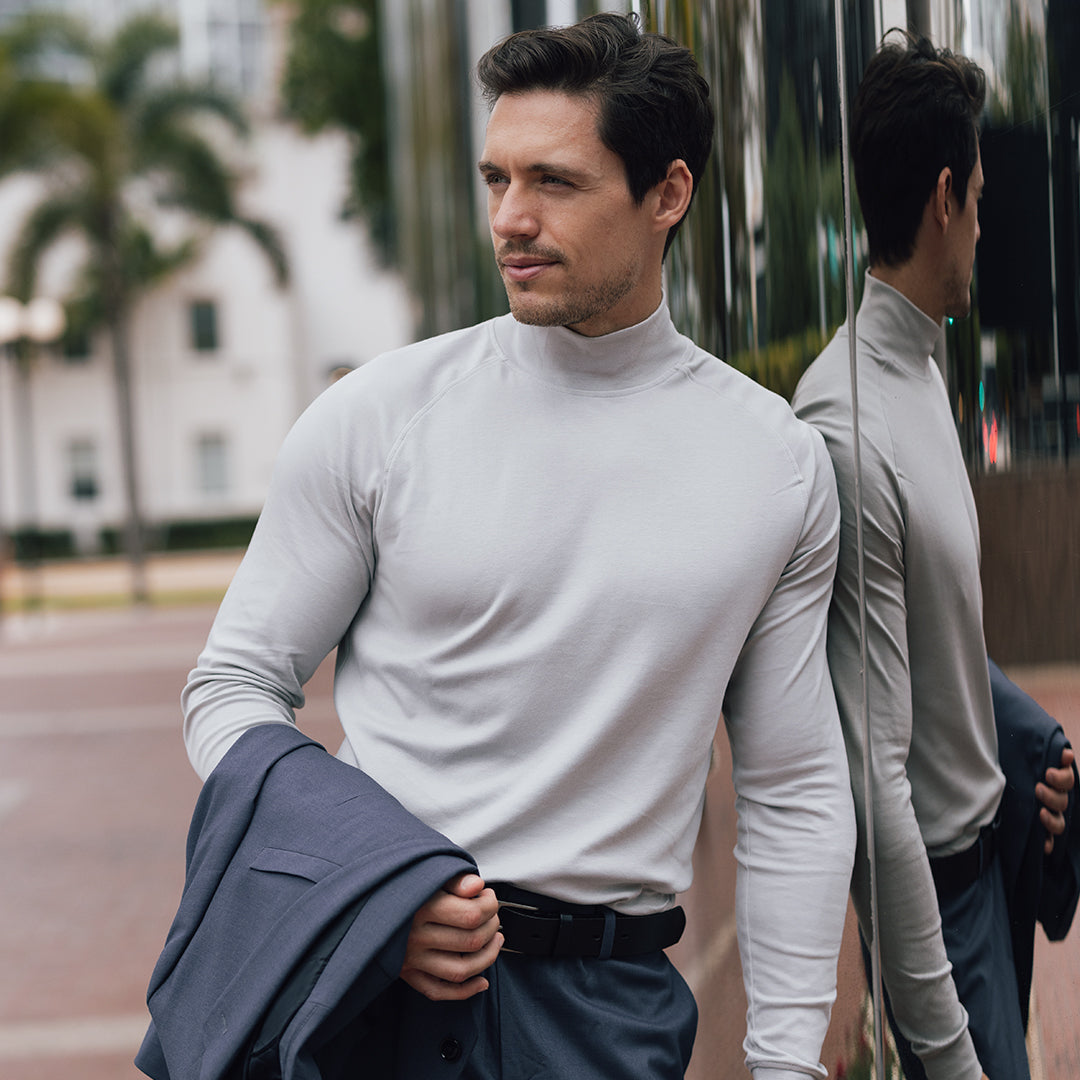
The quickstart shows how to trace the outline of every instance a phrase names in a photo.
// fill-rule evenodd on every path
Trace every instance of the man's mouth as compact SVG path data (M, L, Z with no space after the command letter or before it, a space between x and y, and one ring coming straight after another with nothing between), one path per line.
M499 258L499 265L503 274L508 280L516 282L525 282L533 280L540 275L547 269L558 264L558 259L541 256L516 254L518 255L506 255Z

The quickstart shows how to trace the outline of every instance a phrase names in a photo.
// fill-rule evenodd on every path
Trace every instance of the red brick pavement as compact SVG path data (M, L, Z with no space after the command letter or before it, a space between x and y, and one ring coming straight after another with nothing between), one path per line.
M187 824L200 785L187 760L180 736L179 691L209 626L212 608L175 611L62 616L5 626L0 654L0 903L0 1076L5 1080L136 1080L140 1075L131 1062L148 1020L144 1003L147 982L179 899ZM338 730L329 697L330 672L324 667L310 683L305 729L335 746Z
M0 1074L6 1080L136 1080L131 1059L145 1020L145 985L180 893L184 836L198 786L179 741L177 695L210 621L210 608L183 611L50 617L29 624L9 619L0 627L0 862ZM716 913L730 912L732 880L704 869L706 865L731 865L733 810L726 788L730 765L721 746L700 853L715 852L716 859L704 860L689 905L692 924L712 931L691 931L674 953L702 997L702 1022L691 1077L714 1080L746 1076L740 1047L745 1009L732 926ZM1063 945L1037 940L1034 1023L1040 1057L1033 1080L1074 1080L1080 1076L1080 948L1076 928ZM859 1040L862 981L851 919L840 969L840 995L823 1057L832 1075ZM1080 744L1080 665L1009 669L1012 677L1060 719L1075 744ZM329 669L324 665L311 685L304 728L334 746L338 731L329 699ZM198 590L222 586L235 563L226 558L212 568L196 559L162 574L173 590L190 580ZM83 573L88 591L94 575Z
M1039 927L1036 931L1035 969L1032 1019L1038 1046L1041 1050L1042 1080L1077 1080L1080 1076L1080 929L1075 922L1065 942L1050 943ZM1080 749L1080 665L1058 665L1010 668L1007 673L1060 722L1073 745ZM1033 1070L1033 1080L1041 1078Z

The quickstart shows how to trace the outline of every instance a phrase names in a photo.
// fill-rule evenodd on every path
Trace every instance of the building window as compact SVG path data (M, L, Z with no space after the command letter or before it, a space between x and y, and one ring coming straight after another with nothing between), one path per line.
M210 433L199 436L196 446L196 465L198 489L201 494L212 496L224 495L228 489L227 444L225 436L218 433Z
M97 449L95 443L88 439L75 439L68 444L67 453L70 498L79 501L88 501L96 499L100 491Z
M217 304L212 301L200 300L191 302L190 309L191 343L194 350L201 352L208 352L217 350L219 346L219 339L217 313Z

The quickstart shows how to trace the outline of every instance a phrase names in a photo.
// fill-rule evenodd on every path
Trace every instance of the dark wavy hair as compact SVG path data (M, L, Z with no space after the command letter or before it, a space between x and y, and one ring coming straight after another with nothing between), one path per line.
M476 73L489 108L501 95L548 89L593 98L599 105L598 137L624 162L630 195L639 206L649 190L665 178L669 165L677 159L685 160L697 191L713 144L714 120L708 86L692 53L664 35L642 32L636 15L598 14L569 27L520 31L493 47L479 61ZM681 221L668 231L668 247Z
M896 266L910 258L924 209L943 167L950 168L959 205L965 204L969 179L978 156L978 122L985 101L986 83L984 72L971 60L945 49L936 49L928 38L905 33L900 41L886 39L867 66L856 95L852 115L852 157L857 191L868 235L870 264Z

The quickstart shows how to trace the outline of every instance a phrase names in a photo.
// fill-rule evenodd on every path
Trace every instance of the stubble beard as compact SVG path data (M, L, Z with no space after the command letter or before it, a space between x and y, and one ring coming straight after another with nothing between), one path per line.
M544 326L577 326L609 311L632 291L638 279L630 267L624 267L619 274L574 292L569 291L553 296L543 296L541 288L529 283L505 283L511 312L517 321L527 325Z
M952 265L950 273L945 282L946 316L955 320L967 318L971 314L972 306L972 287L974 271L974 252L972 251L970 261L964 260L965 265L956 263Z
M966 281L958 274L950 283L947 294L946 316L952 319L964 319L970 315L972 307L971 282L970 276Z

